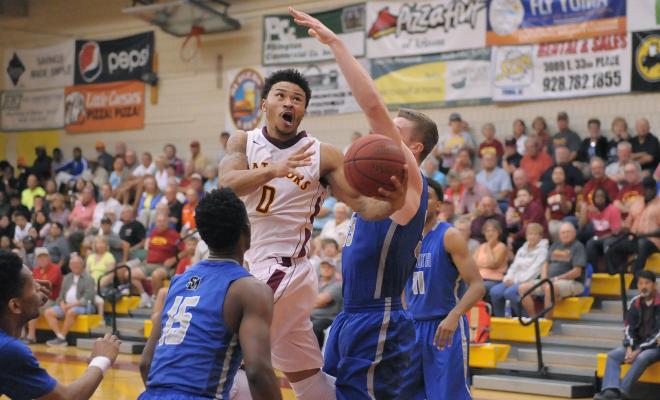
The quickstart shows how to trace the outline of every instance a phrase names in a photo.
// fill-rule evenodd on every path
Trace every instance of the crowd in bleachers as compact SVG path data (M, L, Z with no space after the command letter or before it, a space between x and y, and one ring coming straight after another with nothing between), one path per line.
M578 295L584 291L584 268L590 263L595 271L617 272L631 254L638 254L632 270L637 273L642 270L647 257L658 250L658 239L627 237L623 233L650 233L659 228L655 178L660 177L660 146L646 119L636 120L632 134L624 118L613 120L609 140L605 138L599 119L590 119L582 137L572 130L566 113L557 114L558 133L550 134L544 117L535 118L529 131L523 119L513 121L511 134L497 135L494 124L486 123L478 136L459 115L453 112L434 152L422 164L423 173L445 187L438 219L453 223L464 235L488 289L486 299L492 303L494 315L504 316L504 301L511 301L514 315L532 311L534 304L526 303L520 311L516 306L520 295L540 278L552 278L558 298ZM96 157L85 156L79 147L74 149L70 160L57 148L50 154L38 146L34 164L15 167L4 160L0 165L0 251L17 251L37 277L50 280L54 287L50 303L44 307L46 319L58 336L53 341L61 343L72 314L103 312L103 299L96 293L91 297L90 289L113 287L114 267L126 265L117 274L125 295L130 291L140 296L140 307L150 307L154 296L167 280L204 256L204 244L197 239L194 215L197 202L218 184L218 164L223 157L229 134L222 132L219 144L213 144L214 159L206 158L198 140L190 142L190 153L183 160L172 143L164 146L159 156L146 151L139 155L122 142L116 143L111 155L103 142L96 142ZM351 210L331 196L325 200L314 223L314 238L309 256L319 272L321 290L312 316L319 340L341 305L341 249L349 228ZM36 340L33 323L24 335L27 342ZM360 133L354 132L351 140L359 139ZM56 319L65 319L60 329Z

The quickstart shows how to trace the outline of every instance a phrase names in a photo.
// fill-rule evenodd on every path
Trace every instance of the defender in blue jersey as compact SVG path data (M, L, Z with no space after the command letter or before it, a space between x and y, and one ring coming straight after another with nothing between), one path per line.
M427 204L427 188L418 166L437 143L438 135L436 124L422 113L402 109L393 121L384 103L369 75L332 31L308 14L289 9L296 23L308 28L310 35L329 46L358 104L364 112L372 131L386 136L401 146L409 172L402 185L407 189L404 204L387 219L369 221L360 213L353 215L342 258L344 311L334 320L326 346L324 371L336 377L336 394L338 399L389 399L398 397L402 382L402 372L407 366L414 341L414 327L408 314L402 309L401 296L405 285L415 265L415 250L420 244ZM380 188L382 197L391 196ZM393 178L394 186L401 185Z
M457 229L447 222L437 222L439 208L443 197L442 188L438 183L429 179L428 209L424 229L424 237L416 266L406 286L405 297L408 311L414 320L416 342L411 355L410 366L406 371L404 377L404 386L400 398L408 400L466 400L471 399L469 388L467 354L469 341L467 319L464 314L483 297L485 290L480 274L468 250L466 242ZM459 302L458 298L459 284L462 279L469 287Z
M241 200L228 188L208 193L197 206L195 217L199 233L209 247L209 258L194 265L183 274L173 278L164 303L162 316L155 324L146 346L140 367L144 377L147 373L146 390L138 399L230 399L230 391L241 362L244 361L252 399L282 399L271 364L269 331L272 314L272 293L266 285L255 278L242 267L244 251L250 246L250 229L246 210Z

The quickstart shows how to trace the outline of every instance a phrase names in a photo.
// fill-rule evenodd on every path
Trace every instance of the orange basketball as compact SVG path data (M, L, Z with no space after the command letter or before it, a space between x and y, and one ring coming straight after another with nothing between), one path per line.
M355 141L349 148L344 158L344 172L349 184L360 193L366 196L374 197L379 195L378 188L382 187L388 190L394 190L391 180L391 176L396 176L399 180L403 179L405 159L401 148L385 135L372 134Z

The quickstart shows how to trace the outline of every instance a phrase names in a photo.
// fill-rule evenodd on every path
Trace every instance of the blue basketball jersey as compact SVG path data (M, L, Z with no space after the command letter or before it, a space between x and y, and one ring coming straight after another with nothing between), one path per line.
M446 316L455 307L458 287L459 273L450 256L446 251L444 245L445 233L452 225L445 222L440 222L423 238L421 250L418 261L410 278L407 283L405 292L408 311L415 320L433 319Z
M353 307L383 306L386 298L391 298L392 305L400 304L400 297L404 287L414 267L416 258L416 249L420 244L428 202L428 190L426 180L422 178L423 188L418 211L406 226L400 226L389 218L378 221L368 221L354 213L342 254L343 293L345 307L348 311Z
M161 322L162 332L155 351L147 383L147 394L152 390L162 393L163 389L205 398L228 399L231 386L242 359L242 355L237 334L232 331L223 318L223 309L226 295L230 286L234 281L251 275L239 264L230 260L217 261L203 260L191 267L183 274L173 278L165 303Z

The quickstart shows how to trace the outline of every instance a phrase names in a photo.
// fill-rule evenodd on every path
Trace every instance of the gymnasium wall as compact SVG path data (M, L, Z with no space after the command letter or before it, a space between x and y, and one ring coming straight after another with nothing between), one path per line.
M93 147L97 140L104 140L112 152L115 141L126 141L133 149L160 152L165 142L175 143L183 157L189 156L188 143L194 139L200 140L204 152L211 156L215 153L219 134L225 127L227 108L227 90L223 72L228 69L259 64L261 60L262 18L263 14L284 12L289 4L305 10L315 11L358 2L354 0L320 0L316 1L274 0L231 0L230 15L241 22L242 30L234 32L203 36L203 48L195 61L183 63L179 57L179 50L183 40L166 34L134 17L122 14L121 9L129 0L31 0L29 18L0 18L0 58L4 47L34 47L56 43L67 38L113 38L152 29L156 32L156 50L158 54L159 96L158 103L153 105L147 100L145 130L105 133L68 134L60 131L60 145L68 156L73 146L81 146L88 157L94 157ZM568 111L573 129L582 134L586 132L586 121L593 116L601 117L604 128L608 128L613 118L620 115L626 117L631 125L638 116L650 118L652 130L660 134L660 93L652 93L578 99L426 110L438 123L441 131L445 131L449 112L460 112L475 131L485 122L494 122L500 136L510 134L512 120L523 117L529 124L536 115L545 116L554 132L554 119L558 111ZM322 140L344 147L354 130L367 131L367 124L360 113L335 116L306 118L302 127ZM0 152L5 144L7 158L14 162L16 153L16 137L22 133L5 133L0 139ZM221 68L218 67L218 56L222 57ZM151 89L147 87L147 99Z

